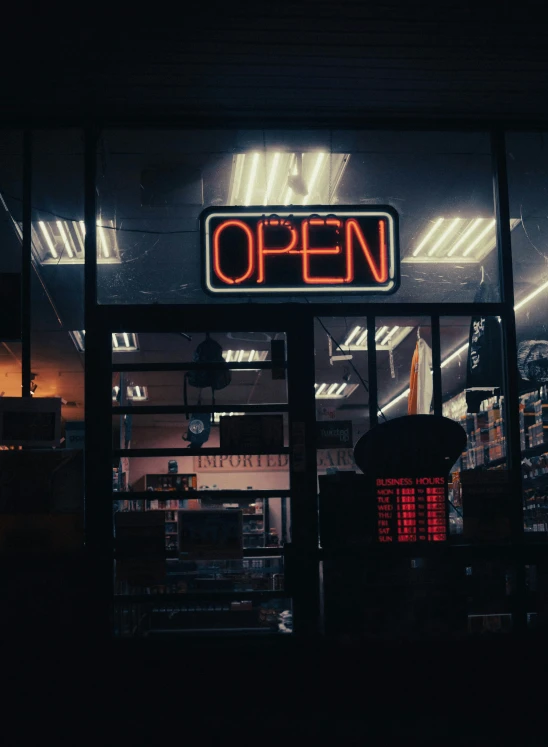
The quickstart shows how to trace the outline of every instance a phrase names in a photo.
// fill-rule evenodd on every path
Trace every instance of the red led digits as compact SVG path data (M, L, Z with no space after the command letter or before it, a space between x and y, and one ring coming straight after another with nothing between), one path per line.
M265 283L265 255L277 255L291 253L295 253L294 251L298 241L298 233L293 224L288 220L273 219L267 220L262 219L258 221L257 234L257 257L258 261L257 276L257 283ZM290 239L289 244L285 247L270 248L265 246L265 227L282 227L290 232Z
M377 478L377 541L416 542L440 542L447 540L447 512L445 500L445 479L438 477L421 477L417 478ZM386 488L391 484L394 488Z
M323 226L332 226L340 230L341 222L339 219L319 219L309 218L302 222L302 268L304 283L311 284L341 284L348 281L341 277L313 277L310 273L310 255L334 255L341 254L342 250L341 244L337 243L331 247L311 247L310 242L310 226L314 227Z
M253 232L247 224L239 220L228 220L218 225L213 234L213 263L215 272L222 281L228 284L239 284L250 278L254 270L254 259L255 255L254 248L254 239ZM248 266L246 272L239 277L232 278L227 276L221 269L220 258L220 238L223 231L230 227L236 227L242 229L246 235L247 241Z

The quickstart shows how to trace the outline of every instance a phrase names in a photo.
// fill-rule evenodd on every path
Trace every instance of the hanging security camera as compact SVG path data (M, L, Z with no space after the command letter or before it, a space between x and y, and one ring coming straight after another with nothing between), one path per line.
M200 447L209 440L211 428L211 413L200 413L198 414L192 414L191 413L187 433L182 439L189 442L189 448L194 447Z
M201 404L202 389L211 387L212 397L212 405L215 405L215 391L226 388L231 382L231 372L228 365L222 356L223 351L221 345L206 333L205 340L198 345L193 356L193 362L205 364L203 368L197 368L186 373L184 380L184 404L188 406L187 384L198 389L198 404ZM182 438L190 442L189 446L202 446L209 438L211 427L211 413L200 413L190 415L188 433ZM216 364L215 367L207 367L207 364Z

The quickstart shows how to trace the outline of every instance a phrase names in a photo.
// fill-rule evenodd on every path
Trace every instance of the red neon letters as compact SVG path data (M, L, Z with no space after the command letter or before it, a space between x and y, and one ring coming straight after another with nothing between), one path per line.
M261 218L254 224L233 218L225 219L215 227L212 237L212 269L217 281L227 285L240 285L248 281L246 288L251 283L256 286L268 286L268 268L271 263L283 261L284 255L300 255L300 273L296 281L305 285L351 285L356 277L356 262L363 268L363 261L374 282L380 285L387 282L389 273L386 221L383 217L376 219L378 238L376 252L372 251L359 221L353 217L345 220L335 217L308 216L301 218ZM340 274L328 275L314 268L314 258L327 255L339 256L340 260L332 266L340 269ZM232 259L225 243L230 234L229 241L245 248L243 254L239 248L238 270L231 269ZM321 233L322 239L318 239L317 229L330 229ZM272 240L271 228L276 230L276 240ZM234 229L242 232L241 241ZM329 245L321 246L314 243L319 241ZM287 243L283 238L287 232Z
M295 253L295 249L298 241L298 235L297 231L291 222L286 220L275 219L267 220L261 219L258 223L257 231L258 235L258 246L257 250L258 258L258 262L257 283L265 283L265 273L264 269L265 259L265 255L269 255L291 253ZM282 227L288 230L290 234L290 242L286 247L280 248L269 248L265 246L265 227L269 226L276 227Z
M250 278L254 270L254 260L255 256L254 247L254 237L250 227L242 221L238 220L227 220L218 225L213 234L213 260L214 270L216 274L224 283L231 284L239 284ZM239 277L231 278L224 274L221 268L220 253L221 253L220 244L220 239L224 230L231 227L237 227L245 232L247 240L247 246L248 264L246 272Z

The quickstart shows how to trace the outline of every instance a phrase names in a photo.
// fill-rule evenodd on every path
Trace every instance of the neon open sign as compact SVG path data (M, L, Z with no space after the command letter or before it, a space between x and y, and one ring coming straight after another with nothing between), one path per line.
M399 280L398 215L390 206L368 208L337 207L336 211L328 208L273 208L267 213L262 207L209 209L201 214L202 247L204 260L204 287L209 293L225 295L323 293L391 293L398 289Z

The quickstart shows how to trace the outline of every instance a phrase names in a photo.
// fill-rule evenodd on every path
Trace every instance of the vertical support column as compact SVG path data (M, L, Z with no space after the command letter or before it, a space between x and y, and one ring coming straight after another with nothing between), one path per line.
M95 130L85 130L85 331L85 436L86 442L84 459L85 479L85 527L86 549L90 572L89 583L92 606L90 610L90 632L94 637L105 638L111 634L110 613L112 601L112 572L113 568L112 547L112 515L111 412L111 335L97 305L96 197L96 152L97 134Z
M432 345L433 386L433 403L434 415L442 416L442 387L441 364L441 344L440 317L437 315L431 317Z
M523 540L523 509L519 415L519 376L517 366L517 341L514 306L514 291L509 198L505 139L504 132L496 130L491 133L491 143L493 163L493 180L495 215L497 223L497 245L499 250L502 299L505 309L501 321L503 336L503 362L507 456L511 495L511 513L510 518L513 540L518 541ZM516 562L517 582L516 599L513 612L515 630L524 630L527 626L525 602L525 569L522 563Z
M377 374L376 347L376 341L375 337L376 331L374 316L367 316L367 342L369 391L368 395L369 405L369 425L370 429L374 427L378 424L378 397Z
M32 132L25 129L23 137L23 194L22 217L23 228L21 278L21 329L22 351L22 397L31 397L31 280L32 258L32 238L31 234L32 214Z
M294 600L294 628L296 635L309 637L318 634L319 612L319 579L318 524L316 445L315 433L316 423L314 387L315 379L314 334L314 318L304 306L287 322L288 392L290 435L290 470L292 547L290 560L292 585L291 590Z

